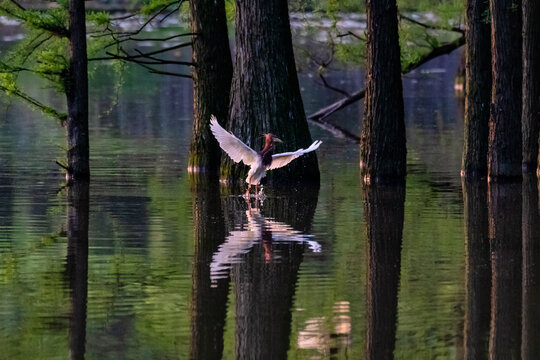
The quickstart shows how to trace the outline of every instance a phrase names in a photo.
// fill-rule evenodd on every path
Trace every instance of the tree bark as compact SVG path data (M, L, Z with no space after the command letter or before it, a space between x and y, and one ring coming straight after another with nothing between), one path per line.
M215 115L220 121L225 121L228 115L229 97L232 75L232 62L228 39L227 24L224 0L211 1L207 0L193 0L189 2L191 14L191 31L195 34L192 39L193 45L192 58L195 65L193 69L194 109L192 137L188 170L194 173L203 173L209 176L219 177L221 151L219 145L209 129L210 115Z
M523 105L522 113L523 155L523 170L527 172L533 172L537 170L538 164L538 156L540 121L540 44L538 37L540 34L540 2L537 0L522 0L523 30Z
M69 0L69 60L70 64L66 80L66 90L68 114L66 125L67 130L68 146L67 156L68 164L68 179L78 180L79 179L89 179L90 175L89 160L88 115L88 86L87 63L86 36L85 11L84 1L80 0Z
M400 53L398 34L398 27L397 8L395 0L366 0L367 22L367 68L365 110L361 141L360 167L366 183L393 180L402 180L406 174L406 143L401 76Z
M492 67L492 96L490 114L488 164L488 175L491 180L506 178L521 177L522 151L521 116L522 73L521 0L490 0L491 25Z
M394 359L393 353L395 346L398 294L401 258L402 235L404 218L405 184L389 185L371 185L364 188L365 204L364 203L368 243L367 308L367 322L365 359Z
M277 146L276 152L291 151L308 147L312 142L305 115L299 88L292 45L287 0L237 0L236 5L236 47L235 62L231 93L229 120L227 128L256 151L263 146L261 133L273 133L286 143ZM320 176L315 151L296 159L285 167L268 173L266 178L275 184L289 185L309 182L318 184ZM225 156L222 166L221 176L229 182L243 181L247 170L245 166L233 163L229 157Z
M466 61L465 119L464 134L464 145L461 174L466 177L479 178L487 176L487 160L490 108L492 79L491 74L491 31L490 24L485 22L485 14L489 9L489 4L482 0L467 0L465 44Z
M464 329L464 359L477 360L488 358L490 322L490 305L491 273L490 246L488 232L487 181L472 181L463 177L462 182L466 231L466 305Z

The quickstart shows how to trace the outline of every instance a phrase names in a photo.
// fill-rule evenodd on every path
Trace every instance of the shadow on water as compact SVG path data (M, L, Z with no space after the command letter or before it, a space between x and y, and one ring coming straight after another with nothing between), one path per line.
M67 270L69 278L69 286L71 294L71 313L69 325L69 338L70 358L76 360L85 359L86 329L87 299L88 289L88 239L89 217L89 182L79 181L68 187L67 233L68 240L67 257Z
M368 255L367 294L366 312L367 316L367 323L365 353L365 359L393 359L393 352L395 347L397 312L398 292L400 273L402 237L404 218L405 184L384 185L374 184L363 188L365 201L364 208L366 222Z
M301 192L279 193L269 193L264 203L258 207L249 207L243 198L235 197L225 197L223 204L228 232L225 242L214 255L213 262L214 268L221 266L220 274L230 271L233 283L236 307L235 350L237 359L283 359L287 357L290 341L292 309L299 268L303 258L303 253L309 247L316 252L318 244L309 235L318 199L318 189ZM223 266L228 263L230 270Z

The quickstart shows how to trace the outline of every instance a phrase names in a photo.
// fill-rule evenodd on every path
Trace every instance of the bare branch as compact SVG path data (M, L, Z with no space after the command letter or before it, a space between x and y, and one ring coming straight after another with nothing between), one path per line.
M367 39L363 36L358 35L352 32L353 31L349 31L345 33L340 33L336 35L339 38L349 36L351 36L358 39L362 41L367 41Z
M350 97L350 94L344 90L334 87L329 84L321 72L319 75L319 76L323 83L323 84L325 87L337 92L348 97Z
M26 8L25 8L16 1L14 0L10 0L10 2L14 4L16 6L21 10L26 11Z
M400 19L403 19L416 25L423 27L427 29L438 30L450 30L454 32L457 32L464 35L465 31L464 30L458 27L452 27L449 29L442 27L438 27L433 25L420 22L412 18L407 16L400 13L399 16Z

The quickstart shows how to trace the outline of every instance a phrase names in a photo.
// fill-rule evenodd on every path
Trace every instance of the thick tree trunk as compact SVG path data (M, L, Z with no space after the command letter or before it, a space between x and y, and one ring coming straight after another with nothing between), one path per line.
M188 171L195 173L203 173L209 176L219 177L221 151L219 145L209 129L210 115L214 115L221 121L225 122L228 115L229 97L232 75L232 62L228 39L226 14L224 0L211 1L207 0L193 0L189 2L191 14L191 31L196 34L192 37L193 45L192 57L194 65L193 72L194 105L193 130Z
M77 181L68 188L68 202L67 229L68 244L67 255L67 271L70 283L71 299L71 308L69 332L70 355L70 359L84 359L86 339L86 328L88 273L88 240L89 218L89 183L86 181Z
M489 347L491 359L519 359L521 336L521 299L522 261L522 245L521 241L522 229L522 213L521 182L504 183L490 182L488 191L489 207L489 232L491 252L492 279L491 302L491 326Z
M487 176L487 159L490 109L491 93L491 48L490 44L491 34L490 24L484 21L485 15L489 8L489 4L482 0L468 0L466 15L466 42L465 46L466 60L466 75L464 145L461 175L467 177L478 178Z
M471 360L488 359L490 319L490 306L491 272L490 247L488 232L487 181L470 181L464 178L462 182L466 230L466 305L464 329L464 359Z
M287 4L286 0L247 0L236 2L236 48L234 72L231 90L231 105L227 129L231 130L238 137L255 150L259 150L263 145L261 133L273 133L286 143L277 145L276 152L291 151L308 147L312 142L305 115L299 88L293 52ZM273 183L287 185L294 183L319 182L319 173L315 151L295 160L284 168L272 171L266 175ZM234 164L230 158L226 156L222 166L222 177L231 182L243 182L247 170L245 166Z
M223 336L226 316L229 287L229 278L220 279L213 285L211 280L210 264L214 253L223 242L225 238L225 227L221 203L219 186L218 182L209 182L206 187L202 186L197 189L193 190L193 215L195 232L194 236L195 248L192 281L191 330L192 335L190 351L190 359L221 359L223 354Z
M389 185L371 185L364 188L365 204L365 212L368 242L367 320L365 359L372 359L376 360L393 359L393 352L395 345L398 293L400 273L402 236L404 217L405 184Z
M69 0L69 59L70 63L69 70L66 81L66 88L68 115L66 126L67 130L68 146L67 156L68 164L68 178L76 180L79 179L88 179L90 175L89 158L88 117L88 86L87 63L86 36L85 11L84 1L80 0Z
M399 47L397 9L395 0L366 0L367 22L367 64L366 93L364 119L361 140L361 154L360 167L366 183L383 181L402 180L406 174L406 143L401 76L400 51Z
M522 65L521 48L522 44L521 29L521 0L490 0L491 23L492 67L492 96L490 114L490 120L488 162L488 175L490 179L520 177L522 172L522 142L521 123Z
M527 172L533 172L537 170L538 162L538 147L540 124L540 42L538 37L540 36L540 1L536 0L523 0L522 12L523 16L523 100L522 123L523 128L522 132L523 136L523 169Z

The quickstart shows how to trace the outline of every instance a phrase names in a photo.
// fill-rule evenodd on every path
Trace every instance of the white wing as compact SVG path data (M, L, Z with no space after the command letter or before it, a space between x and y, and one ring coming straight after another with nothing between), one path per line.
M257 163L259 154L245 144L231 133L225 130L224 128L220 126L215 116L211 115L210 128L221 147L235 162L243 161L247 165L251 165Z
M272 162L267 169L268 170L279 168L285 166L293 160L305 154L315 150L319 147L322 141L316 140L310 147L306 149L300 149L294 152L290 152L275 154L272 157Z

